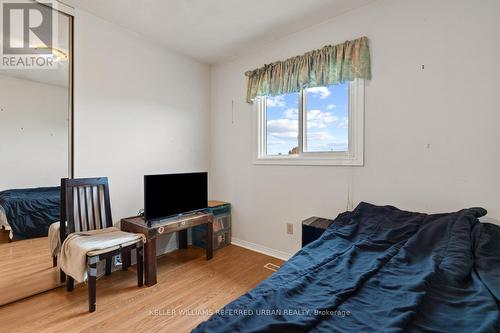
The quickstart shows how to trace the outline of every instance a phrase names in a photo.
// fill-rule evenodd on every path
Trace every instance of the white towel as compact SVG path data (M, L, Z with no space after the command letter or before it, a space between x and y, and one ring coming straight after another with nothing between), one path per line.
M63 243L61 249L58 262L60 268L67 274L79 282L84 282L87 278L87 253L94 251L103 250L142 239L143 243L145 240L145 235L130 233L122 231L115 227L73 233L68 236Z
M52 256L56 257L59 255L61 242L60 244L60 222L55 222L50 225L48 232L49 248Z

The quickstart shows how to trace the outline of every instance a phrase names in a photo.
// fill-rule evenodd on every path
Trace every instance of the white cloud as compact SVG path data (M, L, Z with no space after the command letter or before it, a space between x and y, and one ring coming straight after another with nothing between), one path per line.
M314 88L309 88L307 89L307 93L311 93L313 96L317 96L322 99L326 99L331 93L327 87L312 87Z
M328 141L332 141L335 139L330 133L326 132L309 132L308 135L307 139L309 140Z
M332 110L332 109L336 108L336 105L332 104L328 105L327 108L328 110Z
M268 96L266 99L266 103L267 107L285 107L286 105L285 100L285 96L283 95L279 95L275 96Z
M309 132L307 139L307 147L305 147L306 150L311 152L334 151L346 151L348 148L348 142L344 140L339 140L330 133L321 131L316 132Z
M337 128L342 129L348 128L348 118L346 117L344 117L338 122L337 127Z
M284 117L288 119L298 119L298 109L294 108L289 108L283 112Z
M345 150L346 143L337 139L329 126L330 125L340 128L348 128L348 117L339 118L332 112L314 109L307 112L307 126L308 144L310 151L320 151ZM291 147L295 146L298 135L298 108L288 108L282 112L282 118L269 120L267 121L268 145L274 147L272 151L276 150L277 152L286 153Z
M286 138L290 139L293 138L297 138L298 134L298 121L289 119L275 119L267 121L267 130L268 134L278 138Z
M270 146L280 146L285 145L289 146L291 142L283 139L279 139L274 137L270 137L267 141L267 145Z
M309 110L307 113L307 127L310 128L323 128L330 124L335 122L339 120L337 116L336 118L331 112L326 112L319 110Z

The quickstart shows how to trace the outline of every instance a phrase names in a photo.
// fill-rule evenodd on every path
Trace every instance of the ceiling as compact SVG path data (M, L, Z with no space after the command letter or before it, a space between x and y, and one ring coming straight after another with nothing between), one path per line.
M173 50L207 64L213 64L235 57L253 43L269 42L324 21L328 19L369 3L375 0L140 0L62 0L62 2L87 11L106 20L138 33Z

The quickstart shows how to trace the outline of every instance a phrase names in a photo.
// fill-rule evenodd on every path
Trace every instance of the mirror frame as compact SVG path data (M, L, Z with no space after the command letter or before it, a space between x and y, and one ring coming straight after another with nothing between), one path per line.
M68 86L68 178L74 178L74 26L75 8L70 6L69 5L58 0L53 0L53 3L57 3L57 8L50 7L42 0L33 0L41 5L46 6L68 17L69 21L69 47Z

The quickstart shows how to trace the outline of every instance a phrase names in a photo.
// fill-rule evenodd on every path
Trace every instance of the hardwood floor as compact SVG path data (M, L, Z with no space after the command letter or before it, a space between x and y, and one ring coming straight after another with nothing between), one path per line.
M52 258L50 254L47 236L46 237L17 241L9 243L0 244L0 305L20 299L24 297L55 288L59 285L58 270L52 266Z
M192 248L175 251L158 258L158 285L138 288L136 284L135 266L131 267L128 272L116 271L109 276L100 277L97 282L97 311L91 314L87 313L87 285L77 285L74 291L69 293L62 287L19 301L0 307L0 327L1 332L188 332L209 317L209 311L215 311L254 287L273 272L263 267L268 263L282 265L283 261L233 245L215 252L212 260L206 262L204 249ZM183 315L181 311L190 311L189 315Z

